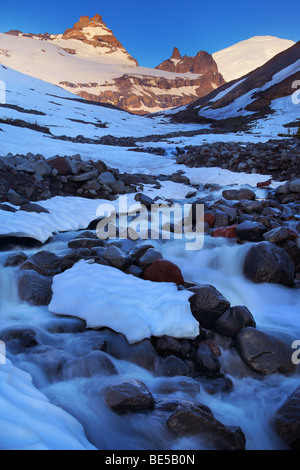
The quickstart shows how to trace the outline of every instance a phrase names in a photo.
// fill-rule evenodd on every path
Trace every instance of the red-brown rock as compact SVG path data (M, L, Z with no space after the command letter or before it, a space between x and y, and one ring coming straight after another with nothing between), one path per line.
M297 232L295 230L288 228L289 237L287 238L290 240L295 240L299 238L299 236Z
M264 182L261 182L257 183L257 188L269 187L272 182L272 180L270 179Z
M56 157L49 160L48 159L48 163L52 168L57 170L59 175L65 175L70 174L71 170L71 167L69 161L64 157Z
M184 285L184 280L181 271L178 266L169 261L162 259L157 259L145 270L144 275L144 280L149 280L155 282L173 282L178 285Z
M236 236L236 229L237 225L231 225L233 226L223 227L219 228L213 231L211 235L213 237L233 238L237 237Z
M209 227L212 228L214 226L216 219L213 213L211 212L205 212L204 215L204 222L208 223Z

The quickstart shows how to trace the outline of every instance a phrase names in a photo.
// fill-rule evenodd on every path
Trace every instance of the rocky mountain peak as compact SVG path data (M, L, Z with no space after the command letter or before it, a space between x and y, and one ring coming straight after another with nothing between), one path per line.
M224 82L223 77L219 74L217 65L211 54L205 51L199 51L194 57L190 57L186 55L182 57L177 47L175 47L173 51L172 55L170 59L164 61L155 68L162 70L170 72L181 73L192 73L204 75L204 74L211 73L218 77L218 86Z
M118 51L119 50L129 56L128 59L132 60L137 65L138 65L137 61L129 55L118 39L114 35L112 31L106 25L103 21L101 15L97 14L91 18L88 16L81 16L78 22L76 22L72 28L65 31L61 37L66 40L75 40L82 41L83 43L91 45L97 48L104 48L110 50L105 53Z
M178 48L176 47L174 47L173 52L171 58L171 59L175 59L177 60L181 59L181 55Z

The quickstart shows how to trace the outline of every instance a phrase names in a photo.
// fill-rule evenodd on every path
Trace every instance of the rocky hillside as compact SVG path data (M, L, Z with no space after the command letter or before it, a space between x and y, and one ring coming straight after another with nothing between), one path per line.
M292 98L292 94L297 93L295 84L300 78L300 41L293 46L279 54L262 66L239 79L225 84L217 90L189 105L169 114L174 122L206 122L214 126L218 121L218 127L222 121L225 128L231 126L233 130L250 124L257 123L259 118L260 126L267 128L274 121L278 127L283 126L297 128L299 124L299 105Z
M193 67L188 65L179 70L169 71L162 69L154 69L138 66L137 62L126 50L103 21L99 14L90 19L86 16L82 17L72 28L59 35L45 34L33 35L14 30L10 31L6 34L0 34L0 63L18 71L57 85L86 99L96 102L108 103L137 114L145 114L172 107L185 105L209 93L222 84L223 80L211 56L204 52L199 53Z

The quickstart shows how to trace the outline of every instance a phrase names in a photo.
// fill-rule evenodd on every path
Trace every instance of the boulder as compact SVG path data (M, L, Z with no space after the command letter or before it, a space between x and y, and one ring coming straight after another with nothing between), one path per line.
M19 266L23 264L27 259L28 257L25 253L21 252L17 252L9 255L5 263L5 267L10 267Z
M149 207L153 204L155 204L154 200L147 196L142 193L137 193L135 196L135 200L148 208Z
M22 211L40 213L45 213L49 214L49 211L45 208L37 204L33 203L31 203L21 204L20 209Z
M284 374L292 373L294 371L295 367L291 359L291 349L279 340L276 338L263 332L251 327L243 329L237 336L235 341L235 345L241 357L248 367L259 374L266 375L272 374L277 372Z
M112 245L108 247L103 255L104 259L106 259L111 265L112 266L119 269L125 269L130 265L131 259L125 252L116 246Z
M31 164L32 167L36 174L44 178L50 176L52 172L52 167L49 165L43 160L38 160L38 161Z
M12 189L9 189L6 195L8 202L16 206L22 206L20 205L25 204L29 203L29 201Z
M220 450L244 450L246 441L242 430L238 427L227 427L215 418L211 410L207 406L197 403L195 404L188 402L181 401L177 406L167 421L167 425L171 432L180 437L195 435L201 437L204 441L215 449Z
M120 412L133 411L146 410L151 408L154 402L153 396L144 383L138 380L130 379L125 380L125 381L113 384L106 388L104 394L105 401L107 406L115 411Z
M242 329L248 327L256 328L256 323L251 313L246 306L236 306L229 309L220 317L218 319L215 324L215 328L221 335L233 338L237 336Z
M35 271L31 270L21 271L18 280L18 290L19 296L22 301L26 301L34 305L47 305L50 303L52 296L52 278L43 276Z
M290 191L296 193L300 193L300 178L290 181L288 186L289 190Z
M103 241L98 238L84 238L78 237L68 242L68 247L75 250L82 248L87 248L89 249L99 247L103 247Z
M267 241L271 243L280 243L284 241L289 239L290 233L288 228L283 226L282 226L269 231L263 235L263 238Z
M54 157L47 160L48 166L49 164L52 169L56 169L59 175L67 175L71 173L71 166L69 161L66 157L56 156L58 157Z
M61 265L62 259L55 254L51 252L47 251L41 251L36 253L36 254L32 256L22 265L20 269L29 270L33 270L40 274L44 276L53 276L61 272Z
M164 356L173 355L177 356L181 356L182 354L182 346L179 340L175 338L165 335L159 338L158 338L156 342L155 347L158 353Z
M163 257L160 252L154 249L151 248L147 250L139 260L139 265L140 267L143 271L147 269L154 261L158 259L162 259Z
M294 450L300 450L300 386L283 404L276 413L274 420L274 427L276 431L287 444Z
M172 282L178 285L184 285L184 280L181 271L178 266L171 262L163 259L157 259L144 271L144 279L149 280L155 282Z
M236 232L236 225L231 225L233 226L223 227L219 228L212 231L211 236L217 238L227 238L231 239L236 238L237 233Z
M219 360L216 354L214 354L207 344L201 344L196 351L194 357L193 355L193 360L197 370L204 373L210 373L215 374L220 372L221 365Z
M257 242L262 240L263 234L267 231L266 227L262 224L258 222L248 220L236 226L236 233L240 240L243 240Z
M186 376L190 374L190 369L187 364L177 357L172 355L169 356L162 360L162 372L164 376L171 377Z
M256 283L276 283L285 285L289 287L293 286L294 282L294 276L295 268L293 262L288 254L281 248L266 241L265 242L261 242L251 246L246 255L243 269L246 277Z
M214 287L210 285L201 285L187 289L195 294L189 299L191 306L191 310L194 316L199 322L202 327L209 329L213 327L216 321L230 306L230 302Z

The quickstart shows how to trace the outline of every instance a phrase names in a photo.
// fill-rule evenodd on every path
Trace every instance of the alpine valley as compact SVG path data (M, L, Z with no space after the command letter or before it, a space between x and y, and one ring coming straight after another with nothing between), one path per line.
M110 454L105 463L137 466L141 460L132 451L169 451L168 456L182 450L299 450L300 446L300 112L300 42L269 36L256 36L211 54L201 50L192 58L172 45L169 58L152 69L139 65L98 15L84 16L62 34L34 34L13 29L0 35L0 450L75 450L130 451L129 457Z

